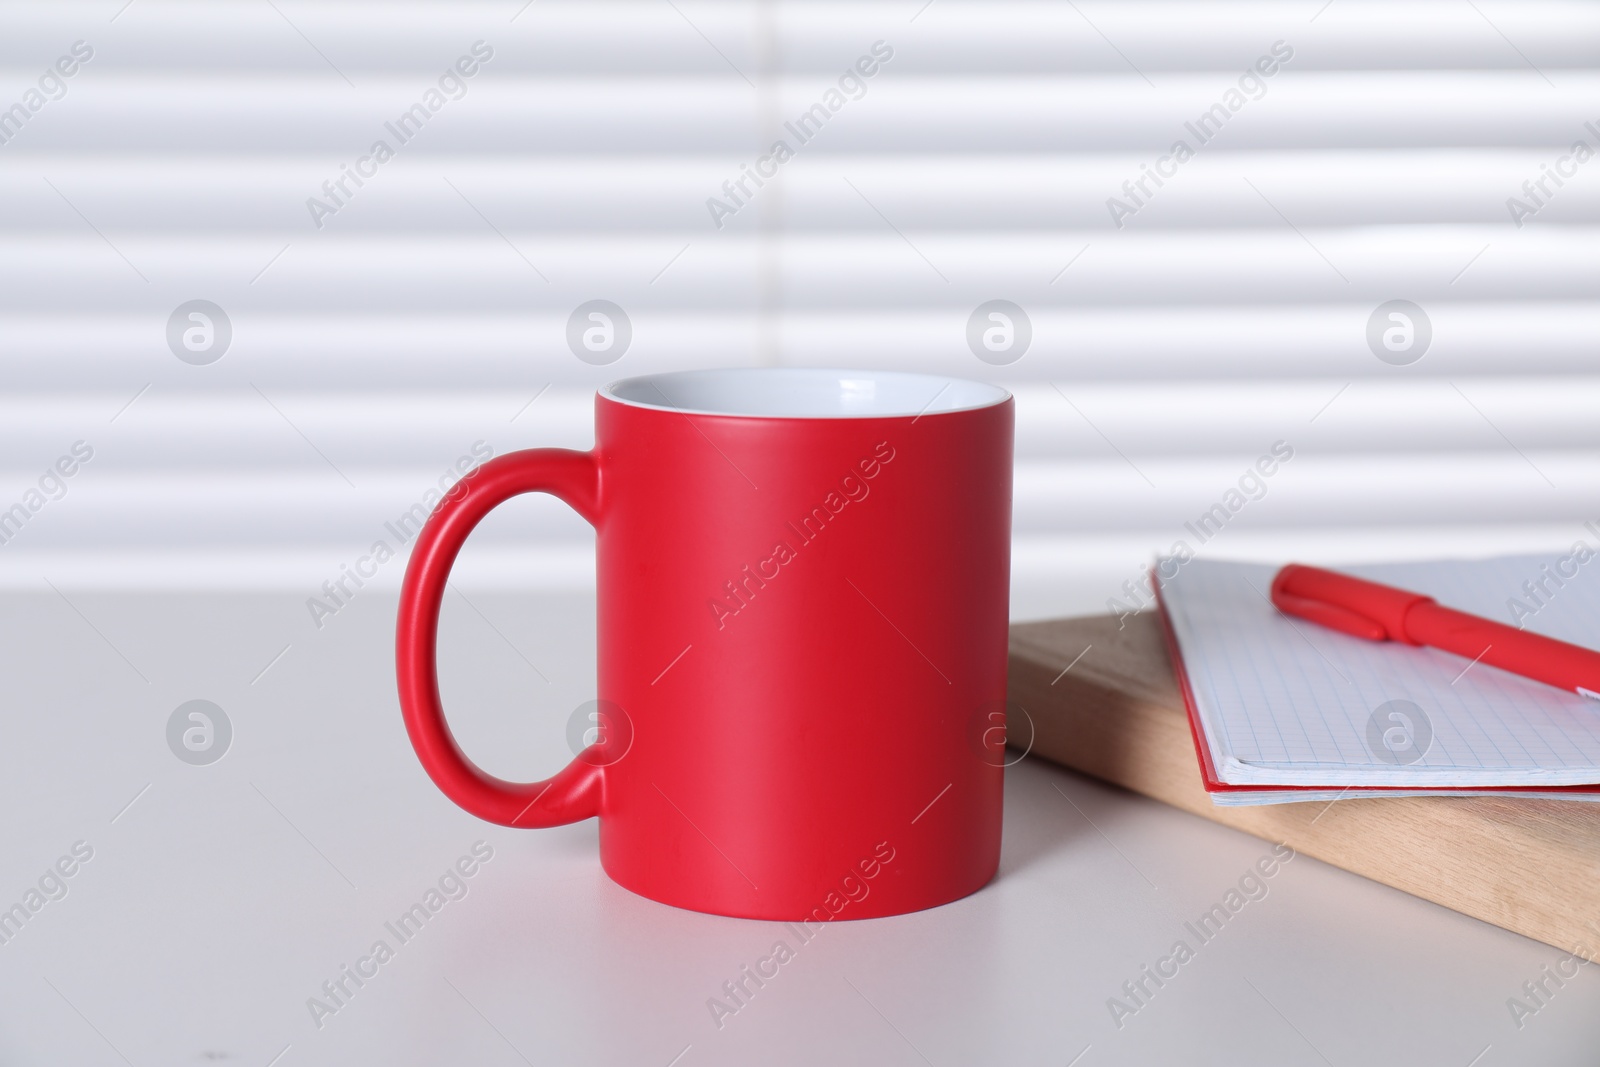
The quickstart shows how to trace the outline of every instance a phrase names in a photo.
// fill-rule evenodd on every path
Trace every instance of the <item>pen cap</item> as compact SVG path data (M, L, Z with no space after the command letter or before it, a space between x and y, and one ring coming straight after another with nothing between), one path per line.
M1410 644L1420 644L1408 635L1405 625L1406 614L1415 604L1433 601L1430 597L1339 573L1299 564L1288 564L1278 572L1272 584L1271 599L1280 610L1353 635L1373 640L1389 639Z

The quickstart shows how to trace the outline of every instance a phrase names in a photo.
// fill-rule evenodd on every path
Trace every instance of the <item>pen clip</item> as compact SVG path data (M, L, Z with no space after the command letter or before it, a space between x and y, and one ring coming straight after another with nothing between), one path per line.
M1275 582L1271 601L1280 611L1356 637L1374 641L1385 641L1390 636L1383 627L1365 616L1325 602L1298 596L1279 590Z

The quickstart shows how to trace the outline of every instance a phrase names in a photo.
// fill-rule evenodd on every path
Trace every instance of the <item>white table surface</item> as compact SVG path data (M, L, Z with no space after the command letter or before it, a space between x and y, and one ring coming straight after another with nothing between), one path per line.
M1106 1002L1181 939L1271 845L1032 759L1009 771L1001 874L978 895L931 912L827 927L719 1029L706 1002L789 932L779 924L712 917L660 906L612 885L598 867L595 824L517 832L476 822L437 793L408 749L392 679L393 594L367 589L317 631L299 594L169 594L67 590L0 598L6 742L0 749L0 908L11 906L79 840L94 854L0 951L0 1064L505 1064L673 1064L1339 1064L1592 1064L1600 1050L1600 968L1586 968L1517 1027L1506 1001L1566 954L1305 858L1294 859L1119 1030ZM465 747L491 772L521 778L548 775L565 761L567 715L593 694L593 611L588 596L473 593L447 601L441 664L446 702ZM479 840L495 852L453 900L318 1029L306 1001L380 938L396 944L385 928ZM227 755L207 767L184 764L167 748L166 721L178 704L201 697L223 707L235 731Z

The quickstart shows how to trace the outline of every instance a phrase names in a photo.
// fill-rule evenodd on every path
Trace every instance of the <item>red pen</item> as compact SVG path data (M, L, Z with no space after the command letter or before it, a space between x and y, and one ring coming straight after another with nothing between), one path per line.
M1600 652L1536 634L1443 606L1429 596L1310 566L1289 563L1276 574L1271 589L1271 601L1281 611L1351 635L1376 641L1390 640L1439 649L1600 701Z

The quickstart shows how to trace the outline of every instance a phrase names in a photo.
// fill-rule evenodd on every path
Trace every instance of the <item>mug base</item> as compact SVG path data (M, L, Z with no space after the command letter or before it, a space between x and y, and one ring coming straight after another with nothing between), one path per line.
M891 884L872 888L860 899L852 899L841 892L823 891L810 907L790 901L767 906L748 900L715 900L708 894L672 892L633 884L602 864L602 868L612 882L631 893L651 901L683 910L724 917L775 922L808 922L813 923L874 919L916 913L959 901L987 887L998 874L998 856L981 878L938 890L907 891ZM841 903L836 910L827 905Z

